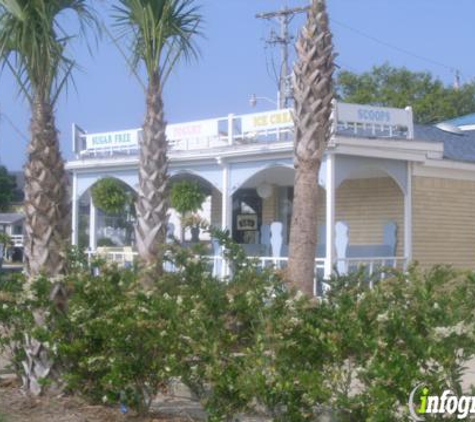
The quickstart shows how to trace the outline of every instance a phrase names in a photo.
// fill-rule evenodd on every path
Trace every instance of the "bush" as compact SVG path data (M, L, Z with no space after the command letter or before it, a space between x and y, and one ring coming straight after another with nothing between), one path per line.
M131 195L128 193L126 185L122 182L112 177L104 177L93 186L91 193L94 204L103 211L108 214L118 214L124 211L127 205L132 203Z
M118 245L112 240L112 239L104 237L105 238L99 238L97 241L97 246L100 247L114 247Z
M475 299L475 277L442 267L424 273L413 267L407 274L396 273L370 290L363 273L332 279L332 290L324 300L310 299L289 291L279 276L270 270L261 270L252 262L245 259L243 251L221 233L219 237L231 262L233 277L225 282L212 277L208 262L198 249L186 250L175 247L167 254L177 271L160 276L151 292L143 293L139 288L135 271L103 266L98 277L92 277L84 263L74 265L65 282L72 293L66 315L51 312L46 330L33 333L55 346L56 358L64 369L64 377L70 390L82 393L97 402L120 403L145 412L158 390L166 390L172 379L180 378L198 396L208 412L210 421L226 421L243 412L256 412L266 414L276 421L307 421L332 412L340 421L406 421L408 395L417 383L424 382L434 391L445 386L459 393L463 362L474 353L472 304ZM0 316L0 323L11 327L15 335L6 340L22 341L17 330L27 330L32 321L30 310L22 301L10 308L21 295L23 284L12 282L8 308ZM34 297L42 298L42 306L46 306L47 285L44 280L34 284Z

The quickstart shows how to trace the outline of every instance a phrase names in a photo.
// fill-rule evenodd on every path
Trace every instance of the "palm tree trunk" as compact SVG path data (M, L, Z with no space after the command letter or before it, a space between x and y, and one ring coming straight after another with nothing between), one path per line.
M331 33L329 29L325 0L313 0L306 24L297 43L298 61L294 69L295 83L294 91L295 109L294 116L295 132L294 160L296 171L295 177L293 211L289 243L289 258L288 281L298 289L310 295L313 293L313 282L315 275L315 261L317 238L317 211L318 175L323 155L331 135L331 123L332 101L334 96L333 85L334 57Z
M70 237L68 179L64 167L64 163L60 152L57 132L55 124L52 106L45 101L36 98L32 108L31 131L31 140L28 150L28 159L25 169L25 201L24 205L25 219L25 240L24 247L26 270L28 277L33 278L41 274L54 278L65 273L66 266L67 248Z
M169 200L168 195L168 167L166 130L161 89L157 75L149 81L147 96L147 108L140 148L139 175L139 189L136 208L137 213L136 237L138 250L144 267L142 281L143 287L150 287L153 283L153 279L162 272L163 254L166 241L166 230L168 219Z
M53 284L50 296L58 311L65 312L67 305L67 295L60 278L65 274L67 262L67 249L70 237L68 181L60 151L52 106L47 102L37 98L33 104L31 124L31 140L28 150L28 159L25 169L25 241L24 245L26 274L31 282L41 274L48 277ZM43 390L41 380L47 378L51 380L50 388L59 385L60 374L57 370L48 346L33 338L25 332L24 348L26 359L23 363L24 371L24 389L38 396ZM43 327L45 319L43 311L39 310L35 314L36 325Z

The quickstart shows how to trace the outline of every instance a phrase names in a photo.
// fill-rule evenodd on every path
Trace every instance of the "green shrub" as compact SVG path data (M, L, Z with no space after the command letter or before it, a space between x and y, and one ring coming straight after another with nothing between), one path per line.
M117 246L115 242L114 242L109 238L99 238L97 241L97 246L100 247L112 247Z
M126 185L122 182L112 177L105 177L100 180L92 187L91 192L92 198L95 205L96 206L107 214L118 214L124 211L127 205L132 203L131 195L128 193Z
M33 334L55 346L55 357L61 365L69 389L87 396L96 402L121 403L145 412L156 392L167 388L171 380L179 377L197 395L208 412L210 421L226 421L245 411L264 413L276 421L311 421L323 414L334 413L339 421L407 421L407 402L410 391L422 381L434 391L444 387L460 393L460 379L464 361L475 353L473 304L475 300L475 278L473 274L461 274L449 268L437 267L425 274L414 267L406 274L396 272L370 290L364 272L331 280L332 288L324 300L309 299L290 291L277 274L270 270L261 270L223 233L214 233L224 245L234 275L226 281L213 278L209 264L199 249L185 250L174 246L167 254L177 271L158 277L154 289L146 293L140 291L135 271L102 266L98 277L93 277L77 253L66 283L71 294L68 312L64 315L50 311L45 330L33 329ZM13 339L19 344L23 332L32 330L32 308L47 306L48 281L41 279L33 284L32 303L24 300L22 281L13 279L2 288L10 293L0 300L0 322L11 328L11 338L2 337L4 345Z

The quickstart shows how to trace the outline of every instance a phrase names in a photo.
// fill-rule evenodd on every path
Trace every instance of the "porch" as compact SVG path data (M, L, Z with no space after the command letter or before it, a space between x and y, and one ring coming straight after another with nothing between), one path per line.
M347 156L328 153L325 158L319 176L319 195L317 244L315 265L318 280L328 279L334 271L344 275L364 265L369 276L385 267L404 269L411 256L411 182L407 162L394 160ZM292 209L294 171L288 159L258 161L251 163L223 163L219 172L195 171L180 169L172 174L171 182L186 179L198 181L207 198L200 215L213 226L228 230L235 242L241 245L248 256L256 261L259 267L286 268L288 259L288 242ZM81 197L79 218L83 229L81 236L87 238L90 256L97 254L123 265L129 265L135 258L132 216L121 216L128 225L120 227L111 223L111 216L106 216L93 205L88 188ZM210 271L217 276L228 276L227 264L222 258L219 244L206 233L201 233L198 241L209 249L206 258L210 263ZM179 222L175 212L171 212L168 236L177 238L180 231ZM190 232L186 232L185 245L196 243ZM105 237L115 240L115 246L97 242Z

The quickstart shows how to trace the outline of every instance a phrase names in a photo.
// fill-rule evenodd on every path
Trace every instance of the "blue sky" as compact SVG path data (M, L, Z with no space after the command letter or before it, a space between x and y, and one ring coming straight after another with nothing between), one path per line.
M428 70L448 84L454 81L454 69L460 69L462 82L470 81L475 78L473 43L475 39L475 0L459 0L452 2L441 0L328 0L336 51L340 54L336 62L344 69L361 72L386 61L396 66L405 66L413 70ZM166 118L171 123L245 113L273 108L272 104L262 102L253 110L249 105L249 95L254 94L275 98L277 89L273 77L268 73L266 64L279 59L279 50L266 48L263 40L276 25L255 18L255 14L278 9L286 5L290 7L307 5L309 0L196 0L203 7L205 37L198 40L202 56L197 62L180 64L170 80L165 93ZM72 54L83 68L75 74L76 91L72 86L57 106L57 121L64 158L71 158L71 124L75 122L89 132L115 130L140 127L144 113L143 91L126 66L123 58L111 41L104 35L91 58L84 43L75 45ZM29 115L28 104L20 98L13 79L6 71L0 77L0 162L12 170L18 170L24 165L28 133ZM101 16L106 20L111 1L95 2ZM303 21L302 17L294 20L292 29L295 35ZM24 135L19 135L11 123Z

